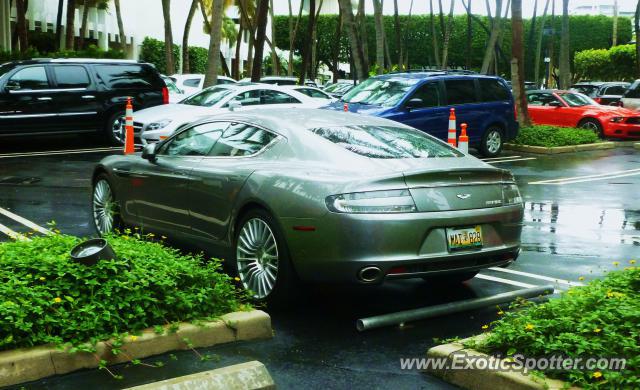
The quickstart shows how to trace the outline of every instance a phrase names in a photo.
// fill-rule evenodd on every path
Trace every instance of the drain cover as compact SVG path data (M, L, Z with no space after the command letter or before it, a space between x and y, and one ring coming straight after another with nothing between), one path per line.
M6 177L0 178L0 185L4 184L11 185L28 185L36 183L40 181L42 179L35 177L22 177L8 176Z

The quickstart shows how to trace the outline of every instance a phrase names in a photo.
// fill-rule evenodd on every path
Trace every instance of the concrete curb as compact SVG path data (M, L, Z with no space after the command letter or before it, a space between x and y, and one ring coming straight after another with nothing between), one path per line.
M543 390L580 389L576 387L570 387L566 382L548 378L542 379L514 371L502 372L493 370L463 369L450 370L444 369L438 370L429 368L424 371L448 382L465 389L484 390L504 389L509 390ZM464 366L467 361L475 360L479 357L489 357L485 354L471 349L465 348L463 344L467 341L474 339L478 341L488 334L483 334L474 338L437 346L428 350L426 357L436 359L446 359L449 368L454 362L453 354L457 353L455 360L456 364ZM464 351L464 355L459 354Z
M230 390L257 390L261 389L268 390L276 388L275 383L264 365L257 361L249 362L170 379L130 388L125 390L193 390L200 389L223 390L229 389Z
M169 332L169 326L165 326L165 333L159 335L152 329L145 329L140 335L126 338L123 345L119 348L122 352L116 355L111 352L112 348L108 342L97 342L95 354L84 352L70 353L55 346L49 345L0 352L0 386L7 386L35 380L54 375L67 373L81 369L98 367L100 360L106 360L108 365L127 362L133 359L139 359L172 351L190 349L185 339L195 348L206 347L228 342L271 338L273 334L269 315L259 309L247 312L234 312L223 315L220 320L196 325L189 323L180 323L177 332Z
M622 145L621 143L615 142L604 142L600 143L577 145L573 146L551 147L530 146L526 145L519 145L507 143L504 144L504 149L508 150L539 154L555 154L576 152L597 150L612 149L618 147L631 146L627 144Z

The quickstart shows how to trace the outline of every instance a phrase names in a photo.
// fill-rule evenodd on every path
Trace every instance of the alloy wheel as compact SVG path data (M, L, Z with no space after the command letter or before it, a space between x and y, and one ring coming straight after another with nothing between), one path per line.
M124 144L125 138L125 119L126 119L124 115L116 117L113 121L112 128L113 138L119 142Z
M497 130L491 130L486 139L486 147L489 152L493 154L497 153L500 149L502 144L501 133Z
M585 121L580 127L583 129L589 130L593 132L597 135L599 135L600 131L599 127L595 122L591 121Z
M113 230L116 216L116 203L109 183L105 180L101 178L95 185L93 193L93 213L95 225L100 234L107 234Z
M266 222L259 218L254 218L245 222L238 235L236 247L236 256L238 275L243 286L252 293L254 298L259 299L265 299L273 290L277 281L279 255L277 242L274 233Z

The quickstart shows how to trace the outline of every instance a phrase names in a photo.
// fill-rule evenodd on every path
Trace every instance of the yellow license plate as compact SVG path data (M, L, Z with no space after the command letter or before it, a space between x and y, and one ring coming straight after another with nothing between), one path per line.
M480 225L468 228L450 228L446 229L446 235L448 247L451 250L470 249L482 247L483 243L482 232Z

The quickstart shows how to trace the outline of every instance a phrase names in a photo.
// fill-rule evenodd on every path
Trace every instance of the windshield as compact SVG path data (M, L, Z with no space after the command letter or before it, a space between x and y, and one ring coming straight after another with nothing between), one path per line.
M180 102L182 104L198 106L210 107L216 104L222 100L227 95L231 94L232 90L228 88L220 87L210 87L196 94L185 99Z
M594 85L575 85L570 88L570 91L575 92L577 92L589 96L593 97L597 91L599 87Z
M344 95L343 101L349 103L357 103L387 107L391 107L397 105L411 87L420 81L419 79L406 79L404 78L390 79L369 78Z
M598 103L586 96L582 94L578 93L562 93L564 94L559 94L566 103L571 107L576 107L592 105L598 105Z
M463 155L454 149L417 130L390 126L358 125L344 126L309 129L314 133L353 153L370 158L383 159L422 158L445 157L458 157Z

